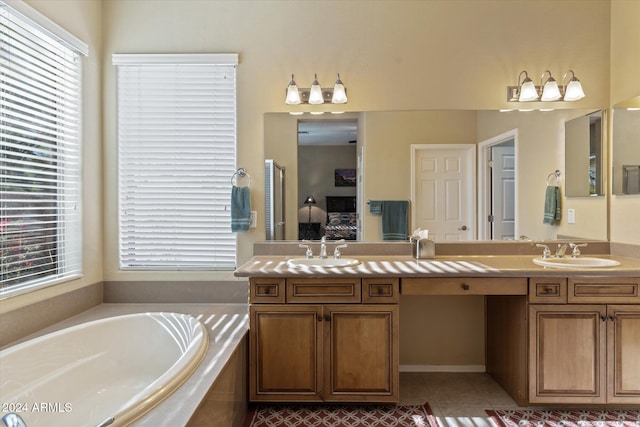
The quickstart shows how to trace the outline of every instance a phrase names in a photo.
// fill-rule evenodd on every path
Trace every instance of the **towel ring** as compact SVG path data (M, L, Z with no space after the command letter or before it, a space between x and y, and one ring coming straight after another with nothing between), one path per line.
M560 183L560 178L561 174L560 170L555 170L557 171L551 173L547 176L546 183L547 181L547 186L551 185L551 179L555 179L555 184L557 187Z
M231 184L235 186L249 186L251 182L251 178L248 172L243 168L238 168L234 173L231 178ZM243 183L243 179L244 180L248 181L245 183Z

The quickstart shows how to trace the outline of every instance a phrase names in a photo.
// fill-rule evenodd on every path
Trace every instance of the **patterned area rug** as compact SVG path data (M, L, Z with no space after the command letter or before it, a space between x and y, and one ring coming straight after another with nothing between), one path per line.
M423 406L364 405L262 405L251 407L245 420L244 427L287 427L291 426L302 427L439 427L429 406L426 402Z
M494 424L499 427L640 427L640 410L609 410L591 409L588 410L486 410Z

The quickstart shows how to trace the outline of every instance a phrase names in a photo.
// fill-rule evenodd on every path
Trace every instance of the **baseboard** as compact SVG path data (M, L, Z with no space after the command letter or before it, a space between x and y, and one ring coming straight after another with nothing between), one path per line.
M483 373L487 371L485 365L399 365L399 372L447 372L470 373Z

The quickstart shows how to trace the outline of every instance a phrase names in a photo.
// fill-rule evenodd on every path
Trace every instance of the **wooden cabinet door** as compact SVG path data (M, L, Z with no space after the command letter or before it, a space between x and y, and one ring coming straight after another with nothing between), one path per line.
M569 306L547 305L530 305L530 361L529 398L531 403L605 403L606 397L606 340L606 307L602 305L573 305Z
M607 307L608 313L607 331L608 351L608 402L623 404L640 404L640 305L611 305Z
M398 330L398 305L332 305L324 307L324 327L325 341L324 345L325 401L393 402L398 402L398 384L399 349Z
M257 401L285 401L289 402L322 400L322 381L320 376L322 355L322 305L251 305L250 310L250 399Z

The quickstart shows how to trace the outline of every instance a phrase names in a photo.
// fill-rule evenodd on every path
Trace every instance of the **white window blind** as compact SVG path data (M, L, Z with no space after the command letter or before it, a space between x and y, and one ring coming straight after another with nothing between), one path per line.
M80 276L82 272L81 219L81 154L80 150L81 86L81 60L79 51L21 13L0 2L0 269L0 297L12 295Z
M234 269L236 262L236 237L232 232L229 206L232 176L235 170L236 144L236 55L114 55L113 62L117 65L118 99L119 236L120 267L124 269L171 270L196 269Z

